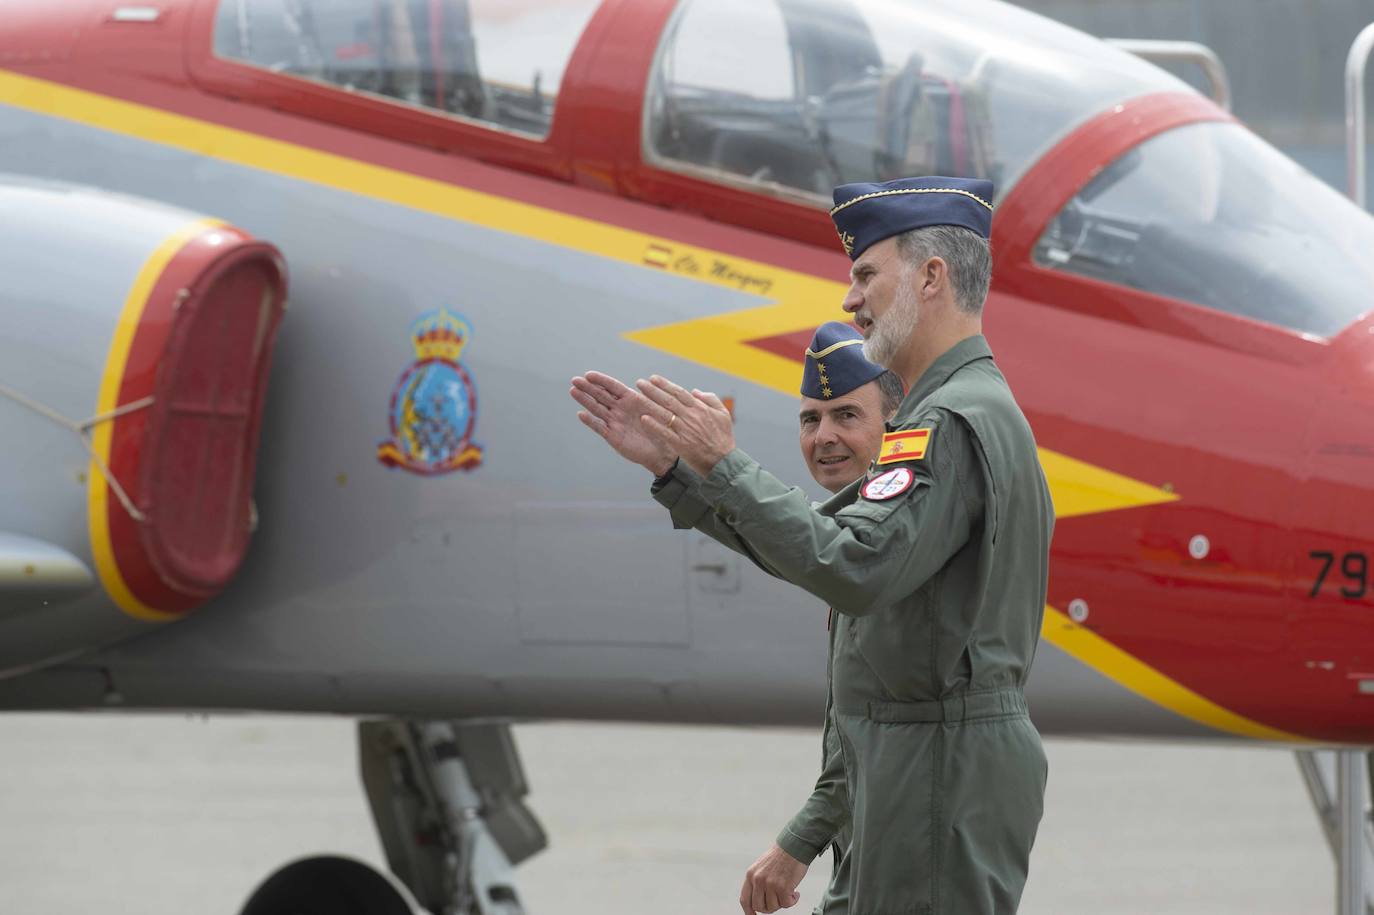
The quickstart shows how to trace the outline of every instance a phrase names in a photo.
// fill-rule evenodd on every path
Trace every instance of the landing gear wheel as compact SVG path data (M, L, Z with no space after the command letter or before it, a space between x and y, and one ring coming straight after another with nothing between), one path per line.
M241 911L241 915L413 915L413 909L387 879L363 863L342 857L318 856L294 862L280 869L257 888Z

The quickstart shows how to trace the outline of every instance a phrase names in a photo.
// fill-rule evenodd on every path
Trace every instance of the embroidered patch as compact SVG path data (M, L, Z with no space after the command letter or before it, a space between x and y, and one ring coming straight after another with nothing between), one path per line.
M913 473L909 468L899 467L881 474L868 481L863 487L862 494L865 498L871 501L881 501L888 500L900 495L910 489L914 482L915 478Z
M904 461L923 460L935 429L928 427L887 433L883 437L880 452L876 461L879 465Z

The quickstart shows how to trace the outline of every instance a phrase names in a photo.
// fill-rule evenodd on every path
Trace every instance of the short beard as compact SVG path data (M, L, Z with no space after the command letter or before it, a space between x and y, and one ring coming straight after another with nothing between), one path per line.
M890 369L896 356L915 332L919 324L920 312L918 297L904 273L899 282L892 305L881 318L874 318L872 328L862 347L863 356L871 363Z

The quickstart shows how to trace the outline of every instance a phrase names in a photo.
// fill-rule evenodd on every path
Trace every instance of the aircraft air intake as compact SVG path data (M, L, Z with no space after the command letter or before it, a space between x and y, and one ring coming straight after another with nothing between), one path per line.
M259 423L272 341L283 306L281 265L268 247L231 228L202 232L178 253L188 271L199 271L194 281L173 293L177 311L165 338L162 360L155 375L138 474L139 501L150 521L140 529L141 541L160 579L171 588L192 595L209 595L226 585L244 557L253 523L251 493Z
M28 584L0 581L0 631L7 633L0 655L0 672L120 637L145 622L177 619L226 587L243 561L255 521L252 497L260 423L273 344L285 303L285 266L276 248L222 222L147 201L52 183L0 179L0 271L7 279L0 301L23 319L0 342L0 419L11 438L0 468L6 504L0 542L27 543ZM86 566L88 576L49 573L42 556L60 557L64 566ZM63 587L43 588L40 582L60 579Z

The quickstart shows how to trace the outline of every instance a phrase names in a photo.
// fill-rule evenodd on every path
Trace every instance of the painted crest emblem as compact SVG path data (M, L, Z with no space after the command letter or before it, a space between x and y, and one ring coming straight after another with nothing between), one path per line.
M483 449L472 440L477 416L477 396L475 384L459 358L473 335L469 323L461 316L442 308L423 314L409 326L416 359L401 374L393 388L389 409L390 438L378 444L377 459L387 467L404 469L421 475L437 475L459 470L470 471L481 464Z

